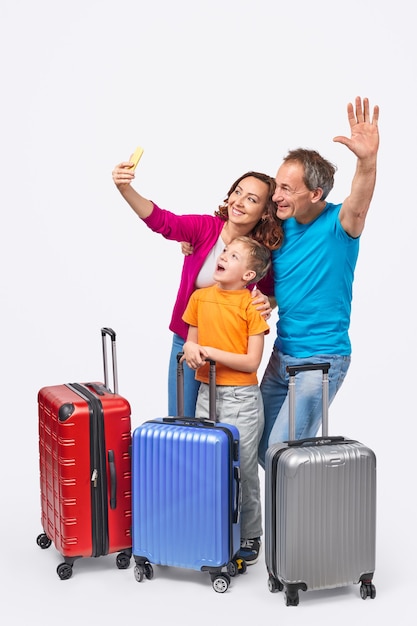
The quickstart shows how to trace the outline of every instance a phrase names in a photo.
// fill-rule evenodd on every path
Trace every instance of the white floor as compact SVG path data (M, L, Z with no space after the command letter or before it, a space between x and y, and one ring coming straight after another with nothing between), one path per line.
M250 567L245 574L233 578L227 593L220 594L213 591L208 573L155 566L153 580L139 583L134 578L133 559L129 570L117 570L114 555L92 559L81 559L75 562L71 579L62 582L56 573L56 566L63 560L52 545L48 550L39 549L35 539L41 531L37 486L38 477L35 469L28 477L18 470L13 482L17 489L8 498L14 508L13 515L2 516L3 538L0 618L2 624L12 625L29 624L55 625L62 620L82 626L87 624L141 622L145 619L158 624L174 623L211 625L224 620L247 624L256 623L263 619L271 623L283 619L286 624L305 624L307 619L313 624L342 626L354 623L376 623L397 619L402 626L416 624L413 612L414 589L416 580L414 559L410 558L414 550L411 520L387 490L380 492L377 551L377 566L374 579L378 597L362 601L358 585L320 592L301 592L299 607L286 607L283 593L269 593L263 551L257 564ZM396 517L395 510L403 512ZM27 499L22 502L22 492Z

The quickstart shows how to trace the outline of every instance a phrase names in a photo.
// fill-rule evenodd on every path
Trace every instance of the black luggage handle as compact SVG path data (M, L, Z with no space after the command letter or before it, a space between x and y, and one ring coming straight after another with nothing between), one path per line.
M325 363L309 364L309 363L291 366L286 367L289 377L289 441L296 442L295 435L295 377L298 372L314 370L322 370L322 438L328 438L328 418L329 396L329 385L328 372L330 368L330 363L324 362Z
M294 446L298 448L300 447L319 446L333 444L343 443L347 441L345 437L341 436L331 436L325 437L314 437L295 440L290 440L286 442L289 447Z
M113 393L116 394L118 393L118 382L117 367L116 344L116 334L114 330L108 327L101 328L102 344L103 361L104 377L104 385L107 390L111 391L109 385L106 339L108 335L111 340L112 368L113 374Z
M326 362L327 363L309 364L304 364L289 366L286 367L287 373L288 371L289 376L295 376L297 372L303 371L318 370L322 370L323 374L327 374L330 368L330 363Z
M207 359L210 365L209 378L209 418L188 417L193 421L197 421L209 425L215 425L217 420L216 419L216 365L215 360ZM184 352L179 352L177 356L177 409L178 417L187 418L184 414L184 377L182 357L184 356ZM172 421L176 419L176 417L164 418L164 421Z

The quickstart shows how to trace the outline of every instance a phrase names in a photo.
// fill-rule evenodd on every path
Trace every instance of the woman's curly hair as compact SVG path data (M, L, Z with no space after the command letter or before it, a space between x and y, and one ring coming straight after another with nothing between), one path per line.
M264 215L255 226L249 235L251 237L271 250L275 250L279 248L283 241L283 236L282 221L277 216L277 208L276 203L272 200L276 187L275 179L266 174L258 172L250 171L241 176L233 183L228 192L223 204L218 207L215 215L221 217L224 221L228 221L228 201L230 196L242 180L252 176L265 183L269 189Z

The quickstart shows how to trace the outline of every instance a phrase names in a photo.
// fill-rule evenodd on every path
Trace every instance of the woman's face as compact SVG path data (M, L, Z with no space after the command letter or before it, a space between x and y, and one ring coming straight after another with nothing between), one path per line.
M268 200L269 186L264 182L252 176L250 176L241 180L230 195L227 203L229 220L234 224L248 227L248 233L257 224L266 211L266 205Z

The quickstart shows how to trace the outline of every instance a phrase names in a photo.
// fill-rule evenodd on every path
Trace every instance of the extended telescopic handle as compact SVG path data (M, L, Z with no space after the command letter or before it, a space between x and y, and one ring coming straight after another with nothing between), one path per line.
M300 372L314 370L322 370L322 437L328 437L328 418L329 396L329 383L328 372L330 367L330 363L326 363L316 364L304 364L293 366L287 366L286 369L289 375L289 440L295 440L295 378L297 373Z
M110 390L109 383L108 369L107 354L106 344L107 336L109 336L111 340L112 367L113 375L113 393L116 394L118 393L118 381L117 366L116 343L116 334L114 330L104 326L101 330L102 340L103 363L104 375L104 384L107 389Z
M207 359L210 365L209 376L209 421L211 422L216 423L216 362L210 359ZM184 379L183 364L181 360L183 356L184 352L179 352L177 355L177 412L179 417L184 417ZM191 415L186 417L192 417Z

